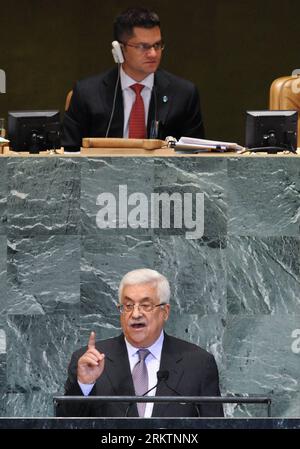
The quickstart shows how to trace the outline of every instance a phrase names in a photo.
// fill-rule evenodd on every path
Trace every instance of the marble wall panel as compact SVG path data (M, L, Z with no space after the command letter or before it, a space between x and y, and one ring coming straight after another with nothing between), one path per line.
M209 240L205 239L193 240L187 240L179 235L155 239L155 244L157 255L157 259L154 268L166 275L172 287L172 300L175 313L179 313L192 314L196 313L202 316L213 314L217 314L223 317L226 312L226 278L225 239L219 240Z
M144 221L139 217L136 219L144 225L134 229L130 215L138 204L141 198L147 200L150 196L153 190L153 177L154 161L149 158L107 158L103 159L95 158L90 158L82 161L81 164L82 181L81 186L81 210L82 234L96 234L115 235L116 230L121 234L145 235L152 234L152 230L149 225L149 219ZM102 221L106 223L108 227L100 227L96 220L101 210L103 213ZM104 213L110 207L110 216ZM130 204L130 195L135 195L132 199L132 204ZM102 195L102 200L99 199L99 195Z
M155 192L160 193L168 193L170 196L176 192L181 192L181 194L190 193L193 195L193 220L197 219L195 208L195 195L198 193L204 193L204 237L212 237L225 236L227 233L227 162L225 158L207 158L199 160L191 158L167 158L155 159ZM180 229L159 229L155 232L160 235L186 235L187 229L185 225ZM174 209L171 222L174 223Z
M140 266L149 267L153 266L155 256L152 241L149 237L143 236L119 235L116 230L114 235L106 236L102 235L94 236L89 236L82 238L81 281L81 315L98 313L107 319L111 316L112 320L110 324L115 325L119 318L119 313L116 306L118 302L118 285L122 276L131 269L135 269Z
M7 301L7 241L6 236L2 235L0 235L0 329L4 324L5 322L4 311L6 309Z
M226 354L226 377L224 381L228 394L270 395L272 399L272 416L299 416L300 410L300 403L299 399L300 391L299 353L295 353L293 333L295 329L299 327L300 315L290 315L277 313L270 315L244 316L234 316L228 317L223 340L224 353ZM242 409L235 411L234 416L253 416L245 405ZM259 406L255 412L260 413Z
M78 234L80 230L80 164L78 158L58 158L9 158L7 170L8 176L8 197L7 201L8 225L9 236L28 236L62 234Z
M53 414L52 401L52 395L63 393L63 388L67 373L67 368L71 354L78 346L79 325L77 314L53 314L47 316L35 315L8 315L7 349L7 379L6 392L9 393L7 408L11 416L39 416Z
M299 236L300 232L300 175L299 160L292 158L263 158L254 156L246 158L236 158L228 160L228 197L229 201L228 212L228 233L233 235L258 236L275 236L279 235L292 236Z
M232 236L228 238L227 257L227 290L228 312L232 314L262 315L279 313L286 314L300 314L300 308L300 238L287 236L269 237L246 237Z
M55 416L53 401L53 394L47 394L40 392L30 391L26 393L15 393L7 394L5 398L5 416L8 416L16 418L25 417L32 417L34 412L34 416L40 418L45 416L50 417Z
M16 314L33 314L62 313L78 309L80 296L80 239L76 236L51 235L45 236L9 240L8 249L8 299L6 307L7 313Z
M225 380L226 376L225 360L223 348L223 334L226 321L222 317L217 314L210 314L204 316L200 314L178 314L171 310L171 314L166 326L166 330L169 334L198 345L210 352L214 355L218 366L220 378L220 389L223 394L226 390Z
M97 340L101 340L114 337L120 335L121 329L119 320L119 316L105 316L101 313L90 313L92 314L80 315L80 334L78 348L82 347L87 345L88 341L91 331L95 331Z
M2 234L6 234L7 214L7 159L1 158L0 159L0 235Z
M299 180L300 167L298 158L205 158L22 158L0 159L0 416L53 416L52 395L62 392L72 351L86 344L91 330L95 330L98 339L113 337L121 332L117 308L119 279L129 270L141 267L153 268L165 274L170 281L172 292L172 309L166 332L197 344L214 353L219 369L222 394L249 395L271 395L273 402L273 416L299 416L300 391L299 376L300 335ZM111 192L119 203L120 186L127 186L127 196L137 193L135 200L151 199L151 193L204 193L204 234L202 238L186 239L186 229L156 229L144 227L135 229L116 216L116 228L99 229L95 220L100 207L97 203L97 195ZM266 407L259 405L226 405L226 416L266 416Z
M3 417L8 417L11 415L7 413L7 397L8 395L6 393L2 393L2 388L1 386L0 397L0 416L3 420Z

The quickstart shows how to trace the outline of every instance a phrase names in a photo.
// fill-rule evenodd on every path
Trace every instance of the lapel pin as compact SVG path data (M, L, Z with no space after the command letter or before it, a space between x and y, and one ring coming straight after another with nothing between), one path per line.
M168 97L167 96L163 96L163 103L167 103L168 99Z

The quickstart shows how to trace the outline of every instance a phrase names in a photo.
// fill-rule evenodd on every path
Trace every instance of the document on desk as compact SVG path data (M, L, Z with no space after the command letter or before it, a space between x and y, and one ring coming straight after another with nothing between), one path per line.
M4 144L2 145L6 144L10 143L8 142L10 141L4 138L0 137L0 144Z
M244 149L244 147L236 143L230 142L201 139L186 137L181 137L178 142L176 142L175 146L175 150L184 151L184 150L188 151L191 150L196 152L219 151L239 151Z

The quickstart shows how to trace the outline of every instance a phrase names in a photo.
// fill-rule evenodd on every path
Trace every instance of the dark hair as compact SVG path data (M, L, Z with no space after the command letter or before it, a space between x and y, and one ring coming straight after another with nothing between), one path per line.
M129 38L133 36L133 28L136 27L149 28L160 27L160 21L159 17L155 12L145 8L136 7L134 8L130 8L123 12L115 19L114 26L114 39L120 42L124 42Z

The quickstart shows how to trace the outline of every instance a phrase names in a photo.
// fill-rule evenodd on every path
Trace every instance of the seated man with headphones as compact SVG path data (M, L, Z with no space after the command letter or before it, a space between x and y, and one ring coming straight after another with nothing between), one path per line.
M159 17L156 13L144 8L130 8L117 17L114 24L114 40L112 44L112 53L117 66L107 72L77 82L74 88L69 108L65 113L63 125L63 146L70 151L79 151L83 137L159 138L164 139L168 136L179 138L183 136L199 138L204 138L204 130L200 106L199 95L195 85L159 68L164 46L161 34Z

